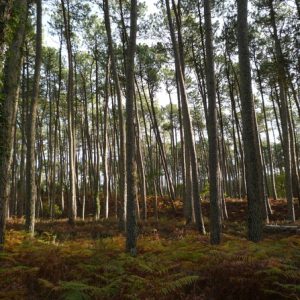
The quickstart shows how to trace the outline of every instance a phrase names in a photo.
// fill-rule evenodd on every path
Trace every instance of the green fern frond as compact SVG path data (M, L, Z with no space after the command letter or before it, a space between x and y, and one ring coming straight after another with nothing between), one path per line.
M189 275L168 283L161 289L161 293L165 296L169 295L172 293L185 287L193 284L199 280L199 276L195 275Z
M292 293L297 293L300 297L300 285L298 284L282 284L278 282L276 282L276 285L282 288L287 292Z
M119 292L121 281L120 279L115 279L109 284L103 287L92 286L82 282L73 281L67 282L61 281L58 286L55 287L51 290L61 296L60 299L69 300L79 300L102 299L109 299L117 295Z
M267 295L273 295L271 296L275 298L273 299L298 299L296 298L295 297L286 295L286 294L276 290L267 289L263 289L263 292Z
M175 269L180 267L180 264L179 263L175 263L177 264L166 266L160 265L156 266L158 267L157 271L158 275L163 276L161 275L165 275L169 273Z
M138 271L145 274L151 274L155 273L155 269L151 266L145 262L141 260L138 260L137 265Z

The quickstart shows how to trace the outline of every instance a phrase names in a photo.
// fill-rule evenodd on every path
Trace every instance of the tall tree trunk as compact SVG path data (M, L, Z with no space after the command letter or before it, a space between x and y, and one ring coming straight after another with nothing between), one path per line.
M103 188L104 194L105 218L107 219L109 215L109 188L108 167L108 160L107 156L108 152L107 150L108 138L108 128L107 130L108 124L108 112L109 92L109 88L110 66L110 58L108 58L108 60L106 68L105 89L105 99L103 111L103 122L104 126L103 131L103 168L104 186L104 190Z
M126 231L127 235L126 240L126 250L132 255L136 255L137 226L136 221L136 213L135 208L137 196L136 185L136 147L134 125L134 96L135 92L134 75L136 45L137 23L137 0L131 0L130 13L130 34L127 52L126 84L126 153L127 175L127 214Z
M67 0L67 11L65 5L64 0L61 0L63 15L65 31L65 37L67 46L68 58L68 64L69 68L68 73L67 103L67 115L68 129L69 151L69 180L70 188L69 186L68 207L68 211L69 223L73 225L75 221L76 217L76 185L75 162L75 143L74 120L74 110L73 106L74 86L74 77L73 60L71 38L70 20L69 9L69 0Z
M212 29L211 18L211 9L210 0L205 0L204 3L205 31L206 43L206 75L208 99L208 121L207 125L208 129L209 155L210 203L210 238L211 244L219 244L221 240L221 224L220 203L221 205L220 196L220 187L219 183L220 179L220 175L218 145L217 111L216 108L216 86L215 79L214 58Z
M142 203L142 207L143 211L142 212L142 216L143 220L147 221L147 207L146 182L145 173L144 162L142 153L142 149L140 141L141 139L140 127L140 123L138 113L137 103L137 99L135 97L135 108L136 128L136 138L137 158L137 162L139 178L140 187L140 191Z
M21 68L22 54L22 49L24 41L27 18L27 13L28 9L26 0L15 0L13 8L13 17L17 20L15 25L13 28L12 38L8 49L6 53L6 61L4 69L3 84L0 95L1 99L0 100L0 250L4 247L5 236L6 213L10 186L9 181L11 177L11 168L13 148L13 141L14 129L16 121L16 116L18 100L19 84Z
M39 93L39 89L40 73L42 58L42 0L37 0L36 3L36 47L36 52L34 72L33 90L32 95L30 110L28 117L27 145L26 181L27 187L26 192L26 200L27 204L26 219L26 228L29 233L33 236L34 235L35 215L35 209L37 196L36 185L36 178L35 169L36 165L35 152L36 130L36 123L38 103Z
M21 124L20 128L21 132L21 137L20 170L19 174L18 193L18 214L17 212L18 217L22 217L24 212L24 199L25 189L26 179L25 172L26 172L25 168L25 164L26 158L25 160L26 152L26 127L25 129L27 111L26 90L26 69L25 64L23 61L22 74L22 83L20 95L21 95Z
M18 169L17 160L17 156L18 146L16 132L17 134L17 127L16 125L14 129L13 144L13 152L12 171L12 179L11 177L12 183L10 195L11 199L10 208L11 215L16 215L17 201L17 177Z
M263 178L259 146L258 135L256 128L256 122L254 106L251 83L251 75L248 39L248 25L247 21L248 13L248 0L241 0L237 2L238 10L238 43L239 55L241 104L242 110L243 136L245 156L248 205L248 238L252 241L257 242L261 240L262 236L263 215L262 214L264 201Z
M125 229L127 198L126 173L126 153L125 142L124 121L123 114L122 95L121 90L114 51L111 30L110 22L109 5L108 0L104 0L103 2L105 21L106 30L108 41L108 48L111 58L111 65L113 78L117 97L118 109L118 120L120 140L119 161L119 194L121 198L120 201L120 213L119 211L120 227Z
M99 91L99 68L98 47L97 42L96 40L95 53L95 80L96 88L95 86L96 108L96 133L95 144L94 148L95 148L94 152L96 156L96 158L95 162L96 166L94 166L94 175L93 182L94 184L93 191L95 202L97 207L99 207L99 213L100 214L95 217L100 217L101 208L100 201L100 147L100 129L99 125L100 121L100 111L99 106L100 102ZM86 185L85 188L86 190Z

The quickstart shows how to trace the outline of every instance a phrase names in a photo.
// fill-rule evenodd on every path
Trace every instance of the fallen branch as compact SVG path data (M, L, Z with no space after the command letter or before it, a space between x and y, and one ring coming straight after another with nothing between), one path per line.
M264 231L268 233L283 233L296 234L300 234L300 227L295 225L267 225L264 227Z

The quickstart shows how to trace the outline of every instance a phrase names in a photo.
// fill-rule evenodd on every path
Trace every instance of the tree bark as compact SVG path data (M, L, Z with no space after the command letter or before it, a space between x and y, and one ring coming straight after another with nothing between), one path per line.
M119 211L120 227L125 229L126 215L127 197L126 174L126 155L124 123L122 97L121 89L117 69L112 37L111 31L110 20L109 5L108 0L104 0L103 4L106 30L108 41L108 48L111 58L111 65L113 78L117 97L118 109L118 122L120 138L119 163L119 174L120 172L119 181L119 193L121 198L120 201L120 213Z
M107 149L108 139L108 112L109 92L109 88L110 66L110 58L108 58L108 60L106 68L105 89L105 100L103 110L103 122L104 126L103 131L103 165L104 187L104 198L105 214L105 218L108 219L109 213L109 188L108 167L108 153Z
M35 167L36 163L35 154L36 128L36 123L37 113L39 94L39 89L40 73L42 58L42 0L36 0L36 43L35 48L36 54L35 61L34 74L33 89L30 110L28 117L27 145L26 181L27 187L26 192L26 200L27 204L26 219L26 230L34 237L35 221L35 209L37 196L36 181Z
M26 0L15 0L13 8L13 16L19 21L15 24L11 42L6 53L6 61L4 69L4 75L3 86L1 90L0 109L0 250L3 249L5 238L6 215L9 191L10 186L9 181L11 177L11 170L14 127L15 127L18 98L19 84L21 68L22 54L22 49L24 41L28 9Z
M211 16L211 0L205 0L204 3L205 30L206 62L206 79L208 98L208 120L207 127L208 131L209 153L209 171L210 193L210 240L211 244L219 244L221 240L221 224L220 203L221 205L220 196L220 184L219 186L220 177L218 145L218 128L216 104L216 88L215 77L214 58Z
M127 234L126 239L126 249L131 255L135 256L137 252L136 246L137 236L137 232L136 213L135 208L137 196L136 185L137 178L136 169L136 147L134 125L134 97L135 91L134 74L136 46L137 24L137 0L131 0L130 13L130 34L127 52L126 84L126 153L127 175L127 215L126 230Z
M241 0L237 2L238 10L238 43L239 55L240 77L240 92L242 113L243 133L244 148L245 154L246 175L248 206L248 237L251 241L258 242L262 239L263 218L262 214L264 201L263 178L260 154L258 136L256 128L256 120L252 93L251 80L251 74L249 53L248 26L247 20L248 12L247 6L249 2L246 0Z

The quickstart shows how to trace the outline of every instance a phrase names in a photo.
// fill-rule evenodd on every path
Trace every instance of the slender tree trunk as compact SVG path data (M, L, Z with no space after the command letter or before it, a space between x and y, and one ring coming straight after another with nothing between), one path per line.
M130 13L130 34L127 52L126 84L126 148L127 180L127 215L126 230L127 234L126 241L126 249L131 255L135 256L137 252L136 248L137 230L135 206L137 197L136 184L136 148L134 126L134 95L135 91L134 76L135 59L137 26L137 0L131 0Z
M86 213L85 209L86 201L87 181L87 178L86 173L87 175L86 169L87 171L86 160L87 153L86 148L86 143L84 135L84 123L82 120L82 127L81 131L82 141L82 168L83 166L82 175L82 190L83 188L82 195L82 207L81 216L83 221L85 218Z
M206 74L208 98L208 121L207 125L208 129L209 153L209 170L210 192L210 238L211 244L219 244L221 240L221 224L220 203L221 205L220 196L220 184L219 186L220 177L218 145L217 110L216 109L216 85L215 81L214 58L212 29L211 18L211 9L210 0L205 0L204 3L205 30L206 44Z
M112 72L117 98L118 107L119 131L120 139L119 162L119 193L121 198L120 205L119 220L120 218L120 226L123 230L125 228L126 218L127 195L126 170L126 157L125 138L124 123L123 110L121 89L117 69L116 62L113 45L111 30L110 22L109 5L108 0L103 1L106 31L108 40L108 49L111 56L111 62Z
M16 214L17 202L17 175L18 171L17 158L17 154L18 148L16 132L17 134L17 127L16 125L14 129L13 144L13 151L12 170L12 176L11 181L12 179L11 196L10 211L12 216L15 216Z
M37 196L36 185L36 178L35 169L36 165L35 154L36 128L37 109L38 107L39 89L40 73L42 58L42 0L37 0L36 3L36 52L34 72L33 90L32 95L30 110L28 117L27 145L26 181L27 187L26 192L27 201L26 222L26 228L29 233L34 237L35 221L35 209Z
M103 122L104 126L103 131L103 165L104 187L104 197L105 213L105 217L107 220L109 213L109 188L108 167L108 160L107 156L108 152L107 150L108 138L108 111L109 91L109 87L110 65L110 58L108 58L108 60L106 68L105 91L105 99L103 111L104 112L103 117Z
M99 68L98 47L97 42L96 40L95 59L95 73L96 71L95 78L96 76L95 80L96 88L95 86L96 108L96 132L95 147L96 162L96 166L94 166L94 176L93 181L94 185L93 192L95 200L96 205L99 207L99 213L100 214L96 215L100 217L101 208L100 201L100 168L100 129L99 125L100 121L100 111L99 106L100 102L99 95Z
M70 25L69 4L68 0L67 1L67 12L65 5L64 0L61 0L65 30L65 37L67 46L68 58L68 66L69 64L68 78L67 101L68 111L67 115L68 125L69 155L69 180L70 188L69 186L68 207L68 212L69 222L72 226L74 224L76 217L76 185L75 162L75 145L74 122L74 110L73 106L74 86L74 77L73 60L71 38Z
M139 178L140 186L140 192L142 203L142 210L143 208L142 217L145 222L147 219L147 201L146 188L146 184L145 171L141 144L140 142L141 138L140 127L140 123L138 113L137 103L137 99L135 97L135 108L136 128L136 137L137 157L137 162Z
M23 62L22 78L21 97L21 124L20 128L21 132L21 137L20 170L19 174L18 193L18 209L17 207L18 214L17 212L18 217L22 217L24 212L24 199L26 180L25 171L26 165L25 167L26 145L26 130L25 126L26 122L25 123L27 112L26 107L28 106L26 102L26 72L25 63Z

